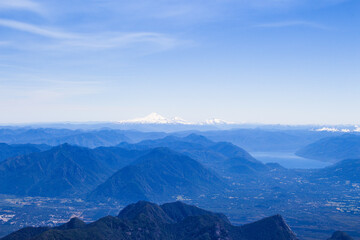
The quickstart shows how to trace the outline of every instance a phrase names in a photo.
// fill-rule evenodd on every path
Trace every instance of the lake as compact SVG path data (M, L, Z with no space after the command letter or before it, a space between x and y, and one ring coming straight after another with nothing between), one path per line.
M264 163L266 163L273 162L278 163L284 167L289 168L305 169L316 168L323 168L332 165L332 163L329 163L316 160L312 159L309 159L297 156L293 153L291 152L251 152L251 155L260 161Z

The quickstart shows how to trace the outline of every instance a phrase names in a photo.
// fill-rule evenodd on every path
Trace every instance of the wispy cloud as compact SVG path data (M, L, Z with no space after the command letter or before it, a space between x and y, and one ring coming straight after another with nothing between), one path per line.
M282 21L280 22L276 22L264 23L256 25L253 27L264 28L277 28L296 27L298 26L303 27L307 27L316 28L320 29L327 30L330 28L326 26L318 23L306 21Z
M45 10L39 3L29 0L1 0L0 3L0 10L9 10L7 9L23 10L30 11L43 14Z
M154 32L132 32L128 33L110 32L100 32L83 34L63 31L58 29L41 27L36 25L26 23L7 19L0 19L0 26L10 28L51 39L58 40L59 44L73 47L91 49L98 49L119 48L138 43L143 43L154 44L164 49L168 49L180 44L180 41L173 37L171 37L165 34Z
M77 47L96 49L119 48L128 46L133 44L140 43L146 43L158 45L166 49L172 48L180 43L180 41L174 38L168 36L164 34L152 32L136 32L132 33L106 33L83 35L76 38L70 39L63 42L64 44Z
M4 19L0 19L0 26L11 28L22 31L34 34L40 35L45 37L61 39L72 39L77 37L76 35L63 32L57 30L53 30L40 27L22 22Z

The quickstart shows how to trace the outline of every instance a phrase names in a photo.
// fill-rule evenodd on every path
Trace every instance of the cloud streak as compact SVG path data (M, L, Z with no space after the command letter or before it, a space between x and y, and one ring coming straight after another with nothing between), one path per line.
M89 34L83 34L68 32L50 28L40 27L35 25L17 21L5 19L0 19L0 26L28 33L55 40L58 40L60 45L72 46L73 47L89 49L105 49L126 47L133 44L142 43L157 45L163 49L169 49L179 45L181 41L178 40L165 34L154 32L132 32L128 33L110 32L100 32Z
M0 19L0 26L1 26L18 30L46 37L58 39L72 39L77 37L76 35L63 32L55 30L52 30L40 27L22 22L4 19Z
M1 1L0 2L0 10L24 10L38 13L42 14L45 10L44 9L41 5L36 2L29 0L3 0Z

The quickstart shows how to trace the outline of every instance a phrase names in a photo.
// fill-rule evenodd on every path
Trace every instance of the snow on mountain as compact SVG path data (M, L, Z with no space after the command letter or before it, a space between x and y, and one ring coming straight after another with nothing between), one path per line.
M356 125L354 130L353 130L345 128L346 129L340 129L332 127L325 127L317 129L315 129L315 131L322 132L341 132L345 133L356 132L360 132L360 128L357 126Z
M196 123L187 121L179 117L169 118L164 117L156 113L152 113L142 118L135 118L135 119L119 121L118 123L123 124L171 124L192 125L220 125L229 124L233 124L235 123L228 122L220 119L214 118L206 120L203 122Z
M208 119L203 122L199 123L202 125L211 125L226 124L234 124L233 122L229 122L224 120L215 118L210 118L212 119Z
M166 118L156 113L152 113L142 118L137 118L130 120L119 121L119 123L126 124L193 124L191 123L178 117L172 118Z

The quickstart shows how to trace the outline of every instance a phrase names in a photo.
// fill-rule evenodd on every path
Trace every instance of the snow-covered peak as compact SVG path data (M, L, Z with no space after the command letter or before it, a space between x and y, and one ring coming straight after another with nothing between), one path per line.
M323 128L316 129L315 131L322 132L339 132L340 130L336 128L323 127Z
M205 125L212 125L227 124L233 124L232 122L228 122L224 120L216 118L213 118L205 120L203 123L200 124Z
M156 113L152 113L148 115L143 118L137 118L132 121L136 122L151 123L168 123L168 119L167 119L164 117Z
M142 118L138 118L130 120L120 121L119 122L119 123L128 124L192 124L185 120L178 117L172 118L166 118L156 113L152 113Z
M336 128L332 127L325 127L317 129L315 129L315 131L322 132L341 132L345 133L356 132L360 132L360 128L356 126L355 125L355 129L353 130L345 128L341 129Z
M192 124L192 123L185 120L179 117L175 117L171 119L173 122L180 124Z

